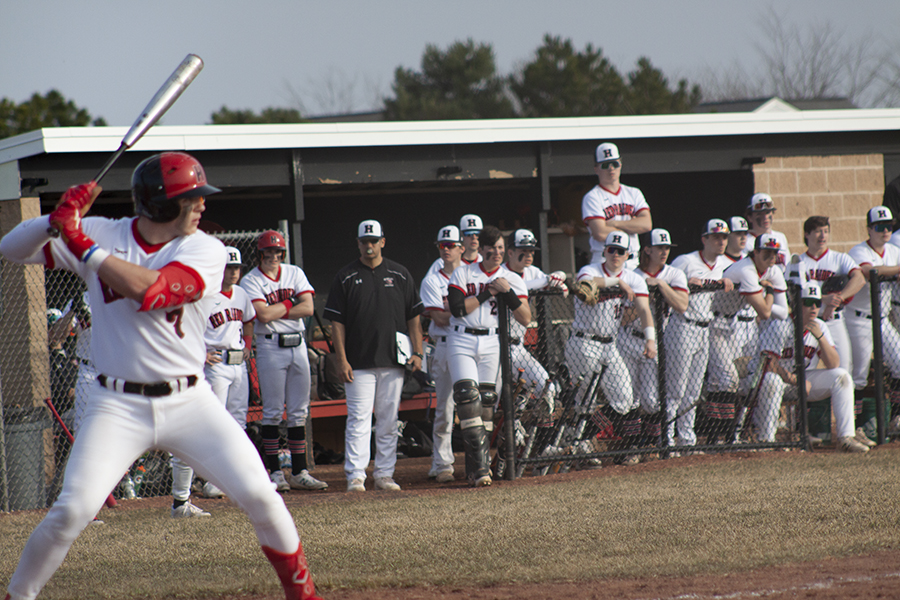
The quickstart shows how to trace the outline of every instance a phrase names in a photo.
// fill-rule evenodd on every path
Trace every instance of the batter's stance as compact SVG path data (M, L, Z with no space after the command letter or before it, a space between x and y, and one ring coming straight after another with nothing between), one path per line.
M8 600L33 600L66 557L69 547L102 506L107 495L134 460L152 447L167 451L192 465L200 475L221 489L249 515L265 554L279 575L288 600L317 598L293 519L269 479L253 445L210 388L202 373L206 354L204 339L209 298L220 290L225 264L224 245L197 229L208 195L221 191L208 184L201 164L188 154L170 151L147 158L136 167L132 180L136 217L117 220L95 217L81 220L101 191L94 181L68 189L53 213L21 223L0 242L0 251L9 261L72 270L86 281L94 321L92 359L99 373L86 414L70 453L61 495L29 538L8 588ZM62 234L56 239L47 234L51 225Z

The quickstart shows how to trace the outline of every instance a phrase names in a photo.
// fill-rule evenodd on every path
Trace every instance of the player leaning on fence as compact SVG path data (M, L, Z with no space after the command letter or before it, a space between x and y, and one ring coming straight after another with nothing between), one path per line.
M199 474L220 488L247 513L265 553L277 572L288 600L317 598L293 518L271 483L252 443L213 392L202 373L206 355L204 337L211 295L220 290L226 259L223 244L197 229L208 195L221 191L208 184L200 162L187 154L171 152L152 156L139 164L131 180L137 217L114 220L96 217L82 220L101 190L92 182L69 189L53 213L23 222L0 241L0 251L9 261L69 269L84 278L91 299L93 330L92 359L99 373L84 419L69 456L61 495L28 540L8 587L9 599L33 600L65 558L73 541L92 519L129 465L150 447L168 451L194 466ZM62 234L55 239L48 234L51 224Z

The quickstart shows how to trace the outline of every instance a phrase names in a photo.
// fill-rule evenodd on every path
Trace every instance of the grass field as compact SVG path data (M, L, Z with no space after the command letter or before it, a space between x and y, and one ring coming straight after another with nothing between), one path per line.
M899 547L900 541L900 444L895 443L864 455L786 452L696 458L709 460L659 462L659 469L613 468L576 476L529 478L480 490L457 487L447 491L347 494L342 491L316 495L292 493L286 499L301 532L316 582L327 598L329 591L390 587L515 584L728 573L784 563L854 555ZM205 598L248 595L284 597L243 513L222 501L209 519L171 520L163 502L157 504L104 512L105 525L89 526L76 542L63 565L42 593L41 598ZM35 511L0 515L0 588L5 588L26 539L45 511Z

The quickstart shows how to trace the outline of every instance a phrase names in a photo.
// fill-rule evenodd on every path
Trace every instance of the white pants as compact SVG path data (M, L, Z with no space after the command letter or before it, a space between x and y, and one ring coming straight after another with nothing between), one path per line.
M246 428L249 399L249 379L246 364L229 365L221 362L211 365L207 364L204 369L204 373L214 393L226 408L229 413L242 428Z
M852 352L853 380L856 389L863 389L867 384L873 349L873 321L867 312L857 316L857 311L848 308L844 310L846 314L846 326L851 345ZM900 335L886 314L883 315L881 331L882 335L882 350L884 360L894 377L900 376Z
M455 458L453 453L451 440L454 423L453 381L450 374L448 363L448 343L445 336L444 341L436 340L429 372L435 383L436 404L433 427L433 453L430 473L436 475L443 471L452 470Z
M353 382L345 383L347 414L345 437L345 473L348 480L365 479L371 452L372 418L374 412L375 420L375 443L376 449L373 474L375 478L392 477L395 469L398 438L398 415L405 370L398 368L353 369Z
M453 331L448 337L448 368L453 382L467 379L475 381L477 385L482 383L496 385L499 369L499 338L497 334L478 336L466 333Z
M852 352L849 334L843 314L847 312L846 308L838 317L834 318L826 323L833 338L840 360L839 367L851 373L853 372L852 359Z
M593 402L593 398L585 398L584 395L588 390L593 374L601 372L606 367L599 384L610 407L622 415L638 407L633 394L631 375L617 348L615 340L605 343L594 341L587 337L576 337L573 332L565 346L565 360L572 378L584 377L578 393L577 402L586 408L594 408L585 403Z
M634 326L620 327L617 339L617 344L621 355L631 376L633 393L640 406L646 413L651 414L659 411L660 406L658 393L659 387L658 379L659 371L657 358L649 359L643 355L645 344L643 337L639 338L633 334Z
M248 515L261 544L284 553L295 552L300 540L293 519L279 494L275 491L252 443L220 403L205 380L201 379L195 386L183 392L157 398L114 392L95 384L85 417L70 453L60 496L29 538L8 587L8 592L16 598L33 599L61 564L73 542L99 511L107 496L133 461L152 447L167 451L194 466L199 474L220 488Z
M279 425L285 413L288 427L301 427L305 426L309 411L311 378L307 347L301 336L301 345L291 348L279 348L277 336L267 340L264 335L256 335L257 355L256 362L263 408L263 415L260 425Z
M822 400L830 396L832 408L835 418L838 437L853 436L855 431L853 387L849 372L839 367L834 369L814 369L805 371L806 381L810 383L811 388L806 398L811 401ZM774 442L777 424L780 413L782 398L786 392L796 396L796 387L787 385L778 375L768 372L764 376L757 399L757 405L753 413L753 422L756 427L759 442Z
M73 436L77 434L86 413L90 395L92 391L98 374L95 368L92 364L88 364L80 363L79 365L75 388L75 400L73 410L73 414L70 425Z
M696 435L694 427L696 412L695 404L699 398L708 364L710 339L709 327L701 327L674 317L669 321L664 338L666 354L666 364L667 422L674 420L674 427L670 424L666 432L669 442L673 442L673 428L677 428L681 445L696 445Z
M741 321L735 316L732 321L725 327L717 327L715 322L711 325L708 376L708 389L712 392L736 392L740 381L740 376L735 361L742 357L754 357L758 352L758 328L755 321Z

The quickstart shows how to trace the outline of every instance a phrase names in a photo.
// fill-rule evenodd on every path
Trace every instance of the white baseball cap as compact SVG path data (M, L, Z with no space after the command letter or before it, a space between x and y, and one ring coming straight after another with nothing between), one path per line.
M822 300L821 289L817 281L807 281L803 286L801 290L801 298L806 299L808 298Z
M376 220L365 220L360 223L358 227L358 238L362 239L371 238L377 238L379 239L384 237L381 224Z
M518 248L528 248L538 250L537 241L533 233L526 229L519 229L515 231L513 247Z
M658 246L677 246L676 244L672 243L670 234L667 229L657 228L646 233L638 235L641 246L645 247Z
M703 236L713 234L726 234L730 233L728 225L724 220L718 219L710 219L705 225L700 235Z
M769 233L765 233L756 237L754 244L754 249L758 250L763 249L767 249L778 250L782 249L779 240L774 234Z
M888 207L884 206L876 206L868 211L867 216L867 225L871 225L880 222L892 222L893 218L892 213Z
M732 233L746 232L749 231L749 226L747 220L740 216L735 216L730 218L730 229Z
M751 212L755 212L774 209L774 203L770 195L765 193L756 193L751 198L748 204L748 210Z
M226 265L242 265L242 257L239 249L229 246L225 246L226 254Z
M437 243L450 242L460 244L463 242L458 228L453 225L449 225L440 229L437 238Z
M608 143L602 143L595 148L595 162L600 163L615 160L619 160L620 158L619 150L615 144L606 142Z
M621 248L628 250L629 248L630 240L628 235L622 232L614 231L607 235L605 246L612 246Z
M61 318L64 314L59 309L53 308L49 308L47 312L48 325L51 325Z
M483 224L482 220L478 215L472 214L465 214L460 220L459 230L465 235L473 232L478 233L483 229Z

